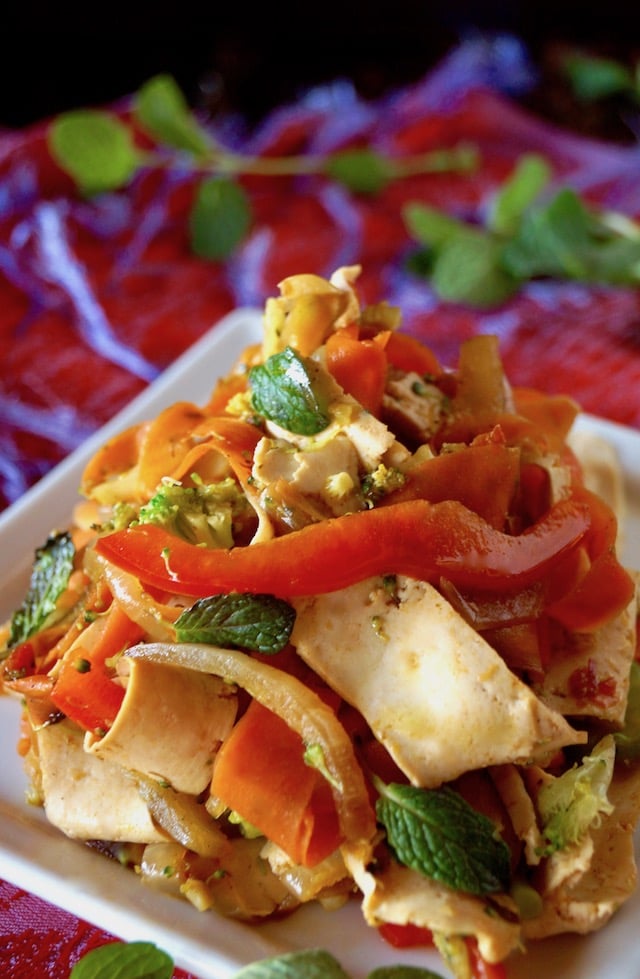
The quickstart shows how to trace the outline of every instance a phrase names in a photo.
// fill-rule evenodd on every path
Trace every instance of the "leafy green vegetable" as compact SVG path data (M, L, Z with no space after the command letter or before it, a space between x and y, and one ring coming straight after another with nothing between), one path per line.
M520 280L501 266L500 257L501 244L489 236L471 229L465 230L445 243L436 257L432 267L431 284L441 299L482 307L497 306L509 298L520 288Z
M577 194L567 188L562 190L545 206L526 215L517 234L502 250L502 264L514 275L523 279L544 276L564 277L577 280L629 284L640 282L640 236L632 237L623 236L587 209Z
M72 970L69 979L170 979L174 970L174 964L170 957L151 943L139 941L131 943L113 942L99 947L85 954ZM245 966L235 973L233 979L349 979L348 975L334 956L323 949L314 948L269 957ZM415 966L398 965L379 967L370 973L368 979L442 979L435 972Z
M580 840L601 814L609 814L614 809L607 797L615 760L615 744L612 734L601 739L590 754L582 759L582 763L572 768L542 787L538 796L538 807L542 823L543 836L548 842L545 853L550 854Z
M634 759L640 757L640 664L635 659L631 665L629 690L623 728L614 734L614 738L618 756L622 758Z
M348 976L339 963L330 953L320 949L309 949L268 958L244 967L235 975L233 979L303 979L348 979Z
M42 547L36 550L28 591L20 607L12 615L9 642L10 648L24 641L41 629L48 618L55 616L57 600L67 587L73 568L75 549L70 535L66 531L51 535Z
M182 612L175 624L178 642L201 642L227 647L256 650L266 654L276 654L288 643L295 620L295 610L285 601L269 595L236 594L216 595L198 600L194 605Z
M152 943L140 941L131 943L111 942L94 949L84 955L72 969L69 979L171 979L174 969L174 963L170 957Z
M160 526L190 543L215 548L227 548L233 545L233 520L247 508L247 501L231 478L210 485L198 482L193 486L186 487L170 480L165 480L156 493L139 511L136 521L143 524L150 523Z
M182 91L172 76L167 74L160 74L150 79L141 86L134 99L134 113L140 125L159 141L192 154L197 158L209 158L215 147L214 141L206 129L200 125L190 108Z
M376 811L379 820L386 829L389 845L401 863L456 890L478 895L508 890L510 878L510 858L507 844L499 837L496 827L488 818L474 810L460 795L446 786L438 789L426 790L409 785L396 784L380 785L381 794L376 803Z
M130 129L114 115L104 110L79 109L61 115L52 121L48 133L48 142L52 155L60 167L71 176L83 193L92 194L119 189L126 185L141 165L143 154L136 146Z
M252 214L248 198L243 188L233 180L221 177L213 177L202 182L197 189L195 200L189 219L189 226L192 251L201 257L214 260L222 260L230 256L244 239L252 224Z
M546 201L537 200L550 177L550 168L544 159L534 154L525 154L494 199L485 225L462 221L417 202L407 204L402 213L408 230L422 248L409 259L408 265L416 274L429 279L436 294L446 301L459 302L482 308L497 306L506 301L529 280L546 277L579 280L584 282L634 286L640 282L640 225L623 215L591 209L571 188L562 188Z
M329 425L329 418L326 401L313 379L313 366L308 360L301 357L289 346L282 351L272 355L262 364L254 366L249 372L249 382L251 387L253 407L262 415L292 433L309 436L320 433Z
M510 235L517 231L523 216L550 180L551 176L551 168L545 159L536 154L524 154L517 163L514 171L496 196L489 217L488 225L492 231L499 235Z
M584 54L576 51L568 55L564 60L564 69L576 96L583 101L594 101L620 94L637 98L639 94L637 80L633 72L622 63L612 58Z
M306 174L327 176L355 192L377 194L391 180L418 173L453 171L468 172L478 166L478 152L470 145L439 149L408 157L387 158L369 148L340 151L326 157L303 155L258 157L236 153L223 148L191 109L183 93L171 75L162 72L146 81L133 97L133 119L138 128L145 130L157 142L157 152L143 152L137 147L135 126L105 110L81 109L59 114L48 129L48 148L60 167L72 178L83 193L91 194L124 188L141 168L160 169L175 166L192 170L198 181L189 220L191 247L198 256L216 261L228 258L243 240L251 227L252 215L248 196L236 179L238 174L258 174L266 177Z

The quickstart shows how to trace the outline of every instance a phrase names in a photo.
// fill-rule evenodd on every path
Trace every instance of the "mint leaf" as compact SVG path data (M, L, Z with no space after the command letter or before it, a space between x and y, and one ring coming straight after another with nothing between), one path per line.
M174 964L170 957L152 943L139 941L130 943L112 942L94 949L82 957L72 969L69 979L171 979L174 969Z
M27 639L41 628L49 616L55 612L57 600L66 588L73 568L75 549L70 535L66 532L50 535L43 547L36 550L28 591L21 606L14 612L11 622L9 644L10 648Z
M285 601L269 595L253 594L214 595L201 599L180 615L175 624L178 642L200 642L226 647L254 650L269 654L277 653L288 643L295 620L295 610Z
M403 209L403 219L413 238L428 248L437 248L467 229L467 225L444 212L440 210L421 203L412 202L405 205Z
M477 895L507 891L510 879L510 858L507 844L498 836L496 827L488 818L474 810L460 795L447 787L427 791L410 785L391 784L381 787L382 793L376 802L376 814L386 830L389 844L399 862L453 889Z
M214 142L192 113L183 93L173 77L167 74L160 74L145 82L134 97L134 112L138 121L154 138L171 146L188 152L197 157L209 157L214 147Z
M61 168L68 173L83 192L89 194L118 189L127 184L141 164L143 156L134 143L132 134L128 127L113 114L103 110L79 109L62 114L52 121L47 134L48 145L52 155Z
M564 69L575 95L583 101L594 101L619 94L636 95L634 74L623 64L611 58L574 53L565 58Z
M244 967L234 975L234 979L302 979L350 979L336 959L329 953L320 949L310 949L268 958Z
M240 185L228 178L214 177L204 181L198 186L195 199L189 219L190 240L193 251L201 257L213 260L223 260L229 257L243 240L250 229L252 218L248 197Z
M514 275L523 278L532 278L542 276L568 277L578 279L588 278L589 268L587 259L590 245L591 218L580 198L571 190L567 188L562 190L545 206L531 211L524 217L518 233L505 246L502 253L502 261L505 268Z
M623 234L616 229L616 221L606 220L596 212L590 211L575 192L567 188L560 191L546 206L532 210L524 217L518 232L504 247L502 254L502 266L513 275L523 278L551 276L614 284L636 284L640 279L640 236L634 228L635 235Z
M544 158L536 154L525 154L519 160L513 173L501 188L494 201L488 224L490 230L500 235L510 235L516 233L524 214L548 182L551 175L551 168Z
M448 301L461 303L483 308L499 305L512 296L521 285L520 278L510 269L506 269L501 265L502 245L489 235L473 230L464 230L450 237L438 252L433 263L431 278L432 287L439 297Z
M251 368L248 376L251 389L253 406L261 415L293 433L308 436L316 435L330 424L326 401L312 381L312 366L289 346L282 351L272 355L264 363Z
M394 176L394 169L388 160L370 148L361 148L341 151L330 156L325 162L325 173L332 179L343 184L352 191L367 194L374 194L380 192Z
M417 966L405 965L392 965L375 968L368 976L367 979L443 979L440 975L431 970Z

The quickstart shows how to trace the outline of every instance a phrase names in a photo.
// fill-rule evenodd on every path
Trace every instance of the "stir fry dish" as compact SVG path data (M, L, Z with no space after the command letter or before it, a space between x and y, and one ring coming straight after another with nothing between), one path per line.
M640 675L637 660L637 575L617 557L625 520L621 475L605 447L572 432L579 407L568 397L513 387L504 373L496 336L478 334L461 344L457 364L443 365L426 344L401 330L401 312L387 303L362 304L356 266L339 269L328 279L310 273L289 276L265 305L263 335L213 387L207 404L180 401L105 443L84 469L79 502L67 528L55 529L36 552L29 589L1 636L3 690L23 704L18 744L28 780L27 796L61 832L116 858L146 882L189 900L196 908L256 924L314 901L330 912L356 900L371 928L435 944L454 976L467 979L481 963L505 963L548 935L591 932L605 924L637 886L632 839L640 809Z

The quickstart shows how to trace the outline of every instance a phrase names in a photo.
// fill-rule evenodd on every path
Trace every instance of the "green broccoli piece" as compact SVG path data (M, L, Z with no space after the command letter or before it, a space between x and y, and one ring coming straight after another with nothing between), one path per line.
M155 495L141 507L133 524L155 524L190 543L213 548L228 548L234 545L234 525L238 517L247 511L248 502L233 479L229 478L217 483L206 484L192 476L193 486L184 486L170 479L163 480Z

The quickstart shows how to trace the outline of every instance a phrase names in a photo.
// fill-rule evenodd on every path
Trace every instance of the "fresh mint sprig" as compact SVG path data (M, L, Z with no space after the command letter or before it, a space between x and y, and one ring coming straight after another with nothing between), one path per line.
M128 943L114 942L99 947L89 952L74 966L69 979L170 979L175 966L171 958L150 942L138 942ZM235 974L234 979L301 979L350 979L334 955L316 948L273 956L248 965ZM367 979L443 979L430 969L413 966L393 965L374 969Z
M265 176L318 175L341 184L354 193L377 194L390 182L413 174L449 171L470 172L478 166L478 155L473 146L467 144L404 157L388 157L367 146L342 150L323 156L299 155L283 157L259 157L236 153L221 145L190 108L183 93L172 76L161 74L146 81L134 96L130 121L108 110L90 108L73 110L55 117L49 125L47 137L50 152L61 169L71 177L80 191L87 195L123 189L141 169L177 168L190 171L201 180L189 220L192 248L198 256L217 261L229 257L248 234L253 218L249 197L237 178L249 174ZM156 143L154 150L139 146L138 129Z
M295 621L295 610L286 602L271 595L237 594L217 595L201 599L181 614L175 624L178 642L201 642L227 647L255 650L267 654L277 653L287 644Z
M605 56L589 54L579 50L573 50L564 57L562 67L576 97L582 101L591 102L615 96L622 96L636 102L640 101L640 73L637 65L634 70L617 59Z
M376 786L380 793L376 806L377 818L386 830L388 843L400 863L455 890L479 896L507 891L510 883L510 857L508 848L491 820L471 807L462 796L446 786L429 790L402 784L384 784L376 778Z
M545 160L537 155L525 154L497 193L483 224L464 221L418 202L411 202L404 207L403 216L407 229L420 247L409 260L409 267L418 275L428 280L436 294L443 300L483 308L498 306L514 296L527 281L543 278L564 279L596 284L637 287L640 283L640 225L624 215L591 208L572 188L562 188L545 200L540 197L551 179L551 171Z

